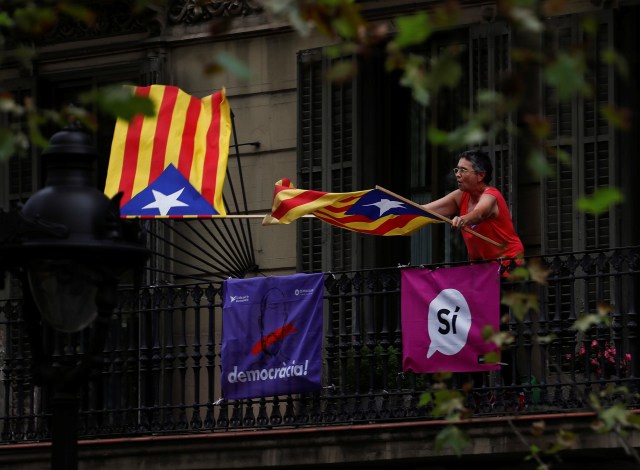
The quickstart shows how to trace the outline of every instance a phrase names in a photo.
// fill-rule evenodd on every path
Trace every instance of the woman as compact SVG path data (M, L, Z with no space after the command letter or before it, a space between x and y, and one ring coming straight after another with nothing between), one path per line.
M493 168L488 155L478 150L470 150L460 154L458 164L454 171L459 188L437 200L423 206L430 211L449 217L457 214L452 220L451 226L456 229L467 227L499 243L500 248L466 231L462 232L470 260L484 260L521 257L524 253L523 244L515 231L507 204L499 190L490 186Z
M454 171L459 188L439 199L424 205L430 211L449 217L454 216L451 225L456 229L461 229L467 226L478 233L499 243L499 247L463 230L462 234L465 242L470 260L490 260L502 258L522 258L524 251L523 244L515 231L507 204L499 190L490 186L493 168L488 155L478 150L469 150L460 154L458 164ZM512 384L515 371L511 366L501 369L505 385ZM502 363L510 363L512 359L511 351L503 350L502 355ZM481 374L473 373L472 377L476 385L481 383ZM524 404L518 395L518 406L522 409ZM511 261L502 261L505 269ZM516 263L521 264L523 259L517 259ZM506 268L502 276L508 276ZM509 310L503 306L503 314Z

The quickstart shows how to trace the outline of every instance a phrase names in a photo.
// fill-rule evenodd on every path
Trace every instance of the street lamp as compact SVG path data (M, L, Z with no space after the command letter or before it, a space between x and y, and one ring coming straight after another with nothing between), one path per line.
M52 387L52 468L70 470L77 468L77 416L80 385L86 380L93 355L102 351L109 317L116 306L117 287L121 276L131 269L141 271L149 255L140 231L134 222L120 219L119 196L109 199L93 185L91 175L98 153L89 135L76 125L70 125L53 136L42 156L46 178L44 187L30 197L21 209L7 212L0 210L0 289L4 284L5 272L11 272L23 282L23 313L31 342L34 379ZM46 328L41 319L72 342L74 336L87 335L91 343L79 358L66 362L60 357L50 358L45 347Z

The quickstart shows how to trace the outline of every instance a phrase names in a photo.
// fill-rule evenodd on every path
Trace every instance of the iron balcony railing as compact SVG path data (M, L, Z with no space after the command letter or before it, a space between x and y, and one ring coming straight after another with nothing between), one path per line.
M34 346L26 330L21 300L5 300L1 304L2 384L0 399L0 428L2 443L15 443L50 439L51 396L47 384L34 381L34 366L54 376L80 364L91 364L91 373L81 387L79 438L93 438L266 429L437 419L429 406L419 406L420 396L432 388L433 376L401 371L402 341L400 314L400 268L325 274L324 315L324 385L321 392L227 402L220 395L221 285L148 286L138 291L122 291L118 310L109 318L105 346L90 358L87 346L96 327L79 334L46 333L42 345L50 355L48 361L33 361ZM587 409L587 395L614 383L631 393L602 394L603 403L624 402L629 409L638 407L638 348L637 325L640 246L591 252L569 253L525 259L536 277L546 278L545 284L532 279L502 280L503 296L509 294L511 308L505 308L504 328L516 338L504 355L509 361L500 371L470 375L454 374L448 386L458 389L471 378L475 386L466 396L466 405L475 416L556 413ZM582 334L571 328L584 314L604 312L610 323L594 323ZM431 270L448 265L426 266Z

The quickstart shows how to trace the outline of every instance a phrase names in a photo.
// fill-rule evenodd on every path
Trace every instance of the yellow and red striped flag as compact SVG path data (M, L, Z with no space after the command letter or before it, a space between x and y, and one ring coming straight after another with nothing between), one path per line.
M274 196L271 213L264 217L262 225L288 224L298 218L311 214L323 221L341 228L366 234L386 236L410 235L429 223L443 223L443 218L436 214L431 213L416 204L411 204L377 188L352 192L332 193L312 190L296 189L289 179L284 178L275 183Z
M200 100L173 86L152 85L145 87L134 87L134 93L140 96L148 96L156 107L156 116L136 115L130 122L119 118L115 126L105 190L105 194L110 198L122 191L120 210L122 218L180 218L187 217L206 218L226 216L222 194L227 165L231 130L230 110L224 89Z

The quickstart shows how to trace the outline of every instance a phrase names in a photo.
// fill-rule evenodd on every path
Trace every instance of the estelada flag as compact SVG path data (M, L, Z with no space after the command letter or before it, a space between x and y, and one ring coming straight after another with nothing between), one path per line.
M333 193L295 188L289 179L284 178L276 182L271 214L263 219L262 225L287 224L300 217L311 214L323 221L338 227L361 233L386 236L399 235L410 235L427 224L444 222L441 217L430 213L379 189L373 189L341 193Z
M172 218L193 217L206 218L226 216L222 194L226 174L231 128L230 110L224 89L200 100L173 86L152 85L145 87L132 87L136 95L149 97L156 107L156 116L137 115L130 121L118 119L115 126L105 190L105 194L110 198L121 192L120 212L122 217L153 218Z
M224 280L223 285L223 302L221 364L222 374L221 381L223 397L227 399L242 399L316 391L321 388L322 366L323 284L324 274L319 273Z
M500 369L498 362L487 362L485 355L489 353L499 353L498 345L482 338L482 330L487 324L498 332L500 319L500 283L498 262L432 270L420 268L406 268L401 270L401 316L403 351L403 370L419 373L486 371Z

